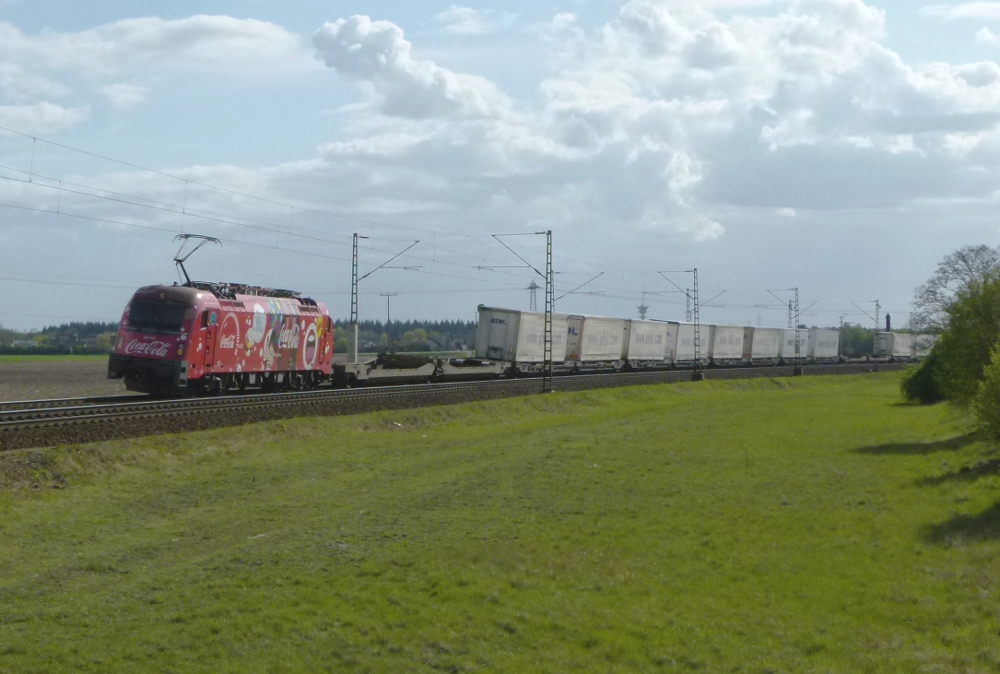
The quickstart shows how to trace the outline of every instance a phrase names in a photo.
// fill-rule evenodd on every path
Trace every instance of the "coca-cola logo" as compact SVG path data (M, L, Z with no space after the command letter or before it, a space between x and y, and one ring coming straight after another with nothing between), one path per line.
M298 324L295 324L291 327L284 327L280 330L279 337L279 348L283 349L292 348L298 348L300 331Z
M162 341L144 342L137 340L132 340L127 345L125 351L126 355L141 355L164 358L168 355L170 344Z
M240 331L239 322L235 315L231 313L226 315L222 322L222 325L220 329L219 348L225 350L234 350L240 341Z

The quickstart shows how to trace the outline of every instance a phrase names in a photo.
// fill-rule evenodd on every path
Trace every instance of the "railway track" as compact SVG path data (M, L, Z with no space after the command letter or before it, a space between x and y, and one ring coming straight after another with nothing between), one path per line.
M105 399L68 399L13 402L0 407L0 430L96 422L112 420L205 414L236 410L251 410L257 408L285 408L346 400L387 399L420 393L430 395L440 392L456 392L516 386L538 388L538 384L529 380L497 380L495 381L405 385L265 394L229 395L209 398L163 399L144 397L140 400L127 396Z
M0 401L0 413L28 409L44 409L65 407L110 404L145 401L153 399L149 396L138 394L129 394L131 395L48 399L12 401Z
M515 379L385 386L166 400L143 396L121 396L105 398L75 398L0 403L0 450L64 443L74 443L234 425L258 421L308 415L326 416L454 403L531 394L541 390L540 379ZM660 371L559 376L553 381L557 392L647 384L689 381L693 375L691 370L664 370ZM851 374L905 367L892 364L848 364L794 367L754 367L702 370L705 379L733 379L825 374Z

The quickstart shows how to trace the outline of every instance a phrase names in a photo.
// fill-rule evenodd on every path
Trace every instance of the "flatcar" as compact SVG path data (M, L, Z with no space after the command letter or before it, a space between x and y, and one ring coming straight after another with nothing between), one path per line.
M258 388L267 391L313 388L331 377L334 338L332 321L325 306L294 291L276 290L239 284L190 282L183 285L143 287L136 291L124 309L108 368L108 378L123 379L128 390L158 395L177 396L220 393L232 389Z

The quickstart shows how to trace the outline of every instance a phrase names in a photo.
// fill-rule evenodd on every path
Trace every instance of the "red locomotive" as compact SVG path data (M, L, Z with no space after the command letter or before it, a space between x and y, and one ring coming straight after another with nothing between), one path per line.
M137 290L124 310L108 368L108 378L123 378L129 390L160 395L216 394L231 389L259 388L266 391L311 388L330 378L333 358L333 326L326 306L291 291L273 290L244 285L188 282L183 285L143 287Z

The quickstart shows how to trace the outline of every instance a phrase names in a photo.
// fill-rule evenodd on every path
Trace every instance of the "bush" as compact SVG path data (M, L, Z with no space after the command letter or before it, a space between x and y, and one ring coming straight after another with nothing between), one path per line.
M998 342L992 350L990 363L984 368L982 380L979 384L977 393L973 401L973 410L981 428L994 440L1000 441L1000 342Z
M985 368L991 361L991 354L1000 337L1000 276L994 276L981 283L972 283L957 295L955 302L948 308L949 327L936 343L933 350L936 361L932 369L934 385L945 398L961 405L969 404L977 394Z
M907 372L902 383L902 390L904 395L909 401L927 405L943 401L945 398L935 382L935 371L938 360L933 351L918 367Z

